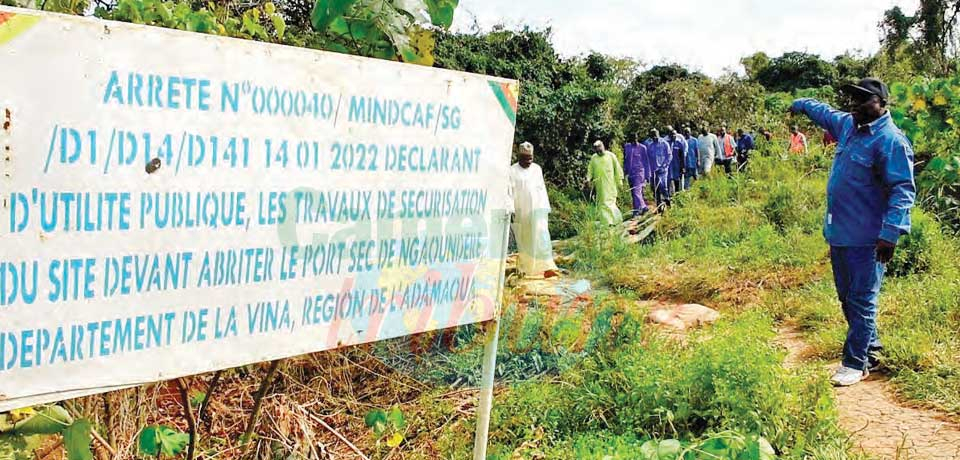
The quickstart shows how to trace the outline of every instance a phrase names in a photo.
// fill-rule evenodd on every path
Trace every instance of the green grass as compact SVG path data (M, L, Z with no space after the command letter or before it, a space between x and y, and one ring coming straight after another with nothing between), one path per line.
M596 316L596 327L583 351L584 358L555 375L516 383L495 404L491 424L490 457L499 459L522 458L573 458L603 458L608 454L630 459L648 439L675 439L689 447L711 442L714 438L763 439L769 442L783 458L846 458L846 438L836 426L836 414L823 371L816 367L789 370L782 367L783 351L772 345L773 320L761 311L747 312L681 342L661 336L643 323L644 312L628 305L607 305ZM442 440L450 458L467 458L470 446L452 440L468 435L469 424Z
M781 458L856 458L836 422L836 411L821 360L838 359L846 328L833 287L828 248L821 235L828 156L818 154L786 160L758 157L748 173L729 178L719 174L697 183L691 192L681 195L660 224L652 241L641 245L624 244L615 230L596 224L595 209L573 199L561 206L568 222L575 222L578 236L567 247L577 255L572 270L612 293L561 313L535 304L507 309L504 322L499 372L511 384L496 400L491 428L491 458L647 458L641 449L650 439L676 439L684 449L768 440ZM960 245L919 209L914 214L914 233L902 240L881 296L880 332L886 346L884 362L903 397L956 414L960 409ZM653 298L702 303L722 310L725 320L682 342L662 337L644 322L645 314L635 300ZM800 328L812 350L811 363L789 370L782 367L783 353L772 343L775 328L786 322ZM438 442L449 459L467 457L470 447L463 442L473 425L459 425ZM479 356L475 353L457 366L477 365Z

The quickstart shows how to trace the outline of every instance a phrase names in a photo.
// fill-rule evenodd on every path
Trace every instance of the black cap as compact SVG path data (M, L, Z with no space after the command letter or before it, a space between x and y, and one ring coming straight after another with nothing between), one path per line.
M875 78L864 78L857 83L844 85L841 90L849 94L856 94L875 95L886 101L889 97L889 90L886 84L880 80Z

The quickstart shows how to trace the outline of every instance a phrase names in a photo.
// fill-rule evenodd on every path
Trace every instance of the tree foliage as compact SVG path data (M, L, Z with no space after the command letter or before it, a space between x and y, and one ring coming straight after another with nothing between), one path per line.
M756 80L768 90L791 92L798 89L819 87L834 85L838 79L837 69L830 63L815 55L802 52L788 52L779 57L771 59L768 65L759 70Z
M960 230L960 155L955 148L960 142L960 75L945 79L931 79L919 78L907 83L897 83L891 86L892 116L897 124L911 140L915 150L918 164L918 183L921 199L927 207L933 210L955 229Z
M763 52L758 52L749 56L742 58L740 62L743 66L746 72L747 77L751 79L756 80L761 72L770 65L771 60L767 54Z
M674 66L657 66L639 75L624 92L620 113L628 139L645 137L650 129L656 128L662 130L669 124L678 129L683 126L698 127L706 123L713 130L721 125L737 126L747 128L755 126L758 119L757 109L761 108L763 88L748 80L732 75L713 80L701 74L682 71Z
M881 41L886 51L887 58L892 60L902 57L904 49L922 71L938 76L945 76L958 69L955 62L958 48L958 35L957 22L960 17L960 0L921 0L916 10L910 15L897 6L886 11L879 25L882 36Z
M118 0L114 2L99 1L95 14L102 18L226 36L264 41L425 65L433 65L434 31L450 27L458 0L315 0L281 0L280 7L271 2L259 4L233 0L206 4L189 0Z
M594 140L599 139L611 146L621 138L620 125L614 115L615 104L621 92L614 81L622 75L623 63L598 54L583 58L563 59L557 53L550 40L551 31L526 28L515 31L498 28L487 34L466 34L442 33L437 36L436 66L520 80L520 100L515 138L517 142L529 141L537 147L536 156L549 180L560 187L575 187L580 185L590 156L589 147Z

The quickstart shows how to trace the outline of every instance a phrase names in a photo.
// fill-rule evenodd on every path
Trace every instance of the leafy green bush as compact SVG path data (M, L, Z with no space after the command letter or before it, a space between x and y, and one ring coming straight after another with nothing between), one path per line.
M887 265L887 273L891 276L902 276L927 272L938 262L938 258L946 255L937 249L942 249L945 242L938 223L920 210L914 210L912 217L912 227L911 232L900 239L893 260Z
M960 74L951 78L939 79L917 78L907 82L899 82L891 85L891 112L894 120L912 142L916 155L918 167L918 198L927 208L936 213L941 220L955 230L960 230L960 154L956 149L960 136Z
M583 361L552 379L520 383L495 405L491 429L491 453L493 458L510 458L548 452L548 458L645 458L667 458L646 456L649 448L666 442L643 442L639 439L673 439L681 451L693 452L690 447L735 453L762 443L760 435L787 457L800 458L814 448L830 450L842 459L846 449L837 429L830 388L819 373L787 371L782 365L783 353L769 344L773 335L771 320L760 313L748 313L735 320L725 322L684 344L645 333L640 318L632 311L612 310L619 318L605 340Z
M549 220L550 237L555 240L561 240L570 238L576 235L581 221L587 213L590 204L584 200L581 193L572 189L561 190L548 185L548 195L552 209Z
M746 435L734 432L726 432L715 434L702 441L685 442L675 439L653 440L639 440L629 434L621 435L605 432L597 432L584 435L547 451L546 458L554 459L587 460L694 460L699 459L771 460L777 457L772 447L764 438L754 435Z
M528 27L513 31L500 27L488 33L476 34L438 33L436 43L436 63L439 67L521 80L515 139L519 142L531 142L537 150L537 160L550 184L564 188L578 188L583 181L590 156L590 145L597 139L603 140L612 151L622 138L620 121L613 116L621 91L615 82L617 75L601 62L610 59L603 56L562 58L552 44L550 30L535 30Z

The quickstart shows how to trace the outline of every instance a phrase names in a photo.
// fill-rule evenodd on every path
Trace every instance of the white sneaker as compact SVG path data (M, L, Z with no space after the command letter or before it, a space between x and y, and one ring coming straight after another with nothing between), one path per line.
M833 384L837 386L851 386L863 380L868 375L868 371L863 371L843 366L840 366L838 369L830 379Z

